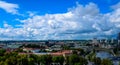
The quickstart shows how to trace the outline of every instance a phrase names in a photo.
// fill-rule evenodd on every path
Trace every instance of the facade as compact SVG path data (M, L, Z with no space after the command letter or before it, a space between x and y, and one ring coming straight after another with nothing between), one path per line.
M118 44L120 44L120 31L118 34Z
M61 56L59 55L63 56L67 56L72 54L72 50L63 50L61 51L50 53L52 56Z
M92 41L92 45L95 46L100 46L100 44L97 39L98 38L94 38Z

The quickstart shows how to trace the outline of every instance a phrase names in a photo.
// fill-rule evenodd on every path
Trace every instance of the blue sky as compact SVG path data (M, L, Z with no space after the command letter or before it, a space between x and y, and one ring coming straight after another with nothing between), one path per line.
M50 39L55 40L62 40L64 39L69 40L74 39L72 40L81 39L91 39L95 37L100 38L116 38L118 32L120 32L119 30L120 28L120 0L20 0L0 0L0 39L3 40L46 40Z

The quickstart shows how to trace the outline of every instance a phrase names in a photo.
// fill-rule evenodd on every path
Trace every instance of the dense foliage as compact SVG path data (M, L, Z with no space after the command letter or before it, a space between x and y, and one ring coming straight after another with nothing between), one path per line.
M68 65L72 65L70 64L74 65L78 64L82 65L85 64L86 65L87 64L87 60L84 58L75 54L68 56L68 59L64 58L66 57L61 56L57 56L45 55L41 55L27 54L18 54L18 52L6 52L5 50L1 49L0 50L0 54L1 52L0 59L0 65L44 65L57 64L64 65L62 64L66 62L64 61L68 61Z
M87 56L89 57L87 58L80 54L77 54L75 51L73 54L66 56L57 56L45 55L41 55L27 54L28 53L24 54L19 54L18 51L10 52L5 51L7 50L1 49L0 50L0 65L50 65L55 64L64 65L62 64L71 65L86 65L90 62L92 62L96 65L113 65L112 61L107 59L105 59L101 60L98 56L96 59L95 54L96 53L91 53ZM83 53L83 50L82 51Z

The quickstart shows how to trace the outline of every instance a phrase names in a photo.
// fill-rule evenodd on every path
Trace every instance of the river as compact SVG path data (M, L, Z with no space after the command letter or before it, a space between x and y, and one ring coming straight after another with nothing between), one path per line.
M107 52L103 51L100 51L96 53L96 57L100 57L101 59L110 58L108 57L113 57L113 55ZM119 65L119 61L113 61L113 64L115 65Z
M107 52L103 51L100 51L96 53L96 57L100 57L102 59L106 58L113 57L113 55Z

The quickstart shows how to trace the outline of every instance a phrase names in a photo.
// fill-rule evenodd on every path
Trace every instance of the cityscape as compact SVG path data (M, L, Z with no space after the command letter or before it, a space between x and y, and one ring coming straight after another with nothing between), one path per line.
M94 38L91 40L50 40L32 41L13 41L15 40L7 41L0 41L0 55L4 57L0 57L1 59L0 65L4 65L4 63L12 63L7 65L114 65L118 65L120 60L120 33L119 33L117 38L115 39L100 39ZM5 59L4 56L8 56L12 56ZM3 63L3 58L6 61L4 62ZM17 56L18 58L14 58ZM20 56L22 56L22 57L18 57ZM9 59L9 61L6 60ZM16 60L18 61L13 61ZM19 58L19 60L17 59ZM21 58L21 62L20 60Z
M22 1L18 0L13 1L11 0L0 0L0 65L120 65L120 0L26 0Z

